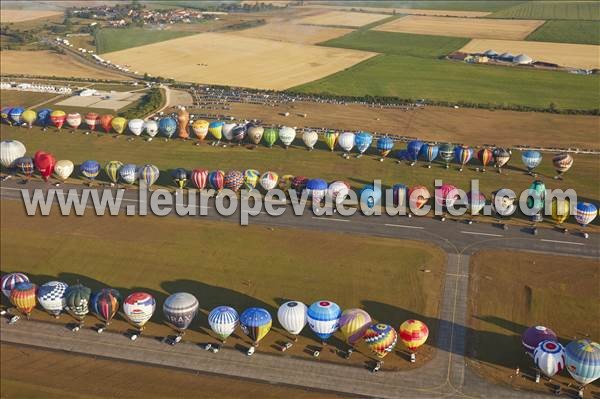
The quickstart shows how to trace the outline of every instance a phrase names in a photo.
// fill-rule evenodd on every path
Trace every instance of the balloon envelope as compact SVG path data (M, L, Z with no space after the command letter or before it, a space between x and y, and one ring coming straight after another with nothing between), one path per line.
M308 195L308 197L312 198L312 202L320 202L325 196L327 192L328 186L324 180L316 178L318 179L311 179L306 182L306 188Z
M64 309L70 314L77 320L82 321L89 312L89 305L91 293L90 289L80 284L68 286L65 295L66 304Z
M139 328L143 327L151 318L156 308L156 300L150 294L143 292L135 292L126 297L123 303L123 312L131 324Z
M340 329L347 343L352 346L355 346L363 336L365 332L370 326L372 324L372 320L369 314L365 311L361 309L347 309L343 311L340 320Z
M237 125L234 123L225 123L223 124L222 133L223 137L227 140L230 141L233 139L233 135L232 132L234 128Z
M359 153L362 154L367 151L367 150L370 146L372 142L372 136L370 133L361 131L355 135L355 145Z
M93 131L100 123L100 117L97 113L91 112L90 112L85 115L85 122L89 129Z
M253 144L258 145L260 142L262 138L264 133L264 129L262 126L258 126L251 124L249 124L247 128L247 134Z
M162 118L161 118L158 124L158 128L160 133L166 137L171 138L175 132L177 128L177 122L171 117L164 117Z
M125 118L121 117L116 117L111 120L111 125L115 132L119 134L121 134L124 132L127 125L127 121Z
M534 169L540 164L542 160L542 156L540 152L532 150L527 150L522 153L522 161L529 171L533 170Z
M13 288L19 283L25 282L29 282L29 278L23 273L16 272L14 273L5 274L1 279L0 282L1 289L3 294L10 300L10 294Z
M81 124L82 120L82 116L78 113L69 113L66 118L66 121L69 126L73 129L77 129Z
M208 170L204 169L194 169L191 174L191 178L194 184L199 190L203 190L206 186L208 178Z
M431 195L426 187L421 185L417 185L409 189L408 193L409 201L409 205L411 209L420 209L428 202L431 197Z
M244 176L242 172L237 170L232 170L225 173L224 178L224 187L231 190L235 192L239 191L242 186L244 182Z
M580 225L585 226L591 223L596 217L598 213L598 208L594 204L586 202L578 202L576 207L576 211L575 218Z
M50 119L53 124L57 129L61 129L67 117L66 113L64 111L58 110L54 110L56 111L51 112Z
M565 367L565 362L566 364L564 349L562 345L556 341L550 340L543 340L536 348L533 354L534 362L541 372L548 377L551 378L556 374L561 372Z
M143 181L150 188L158 179L160 174L159 170L155 165L147 164L139 169L138 174L140 181Z
M224 123L225 122L218 121L214 121L210 123L209 122L208 131L216 140L221 140L222 136L222 130Z
M109 161L105 166L104 170L109 179L112 183L117 183L120 175L119 172L121 168L124 165L119 161Z
M462 166L466 165L470 160L471 159L473 154L473 150L470 147L461 145L462 146L456 146L454 150L454 155L456 163Z
M299 335L307 322L307 308L304 303L297 301L288 301L281 305L278 310L277 317L280 324L286 331L293 335Z
M220 170L215 170L217 171L211 171L208 175L208 181L210 185L210 187L218 191L222 190L224 187L224 172Z
M91 296L91 309L101 321L108 324L117 313L121 299L120 293L116 290L111 288L105 288Z
M192 130L195 136L200 140L204 140L206 137L208 133L209 126L209 122L205 120L195 120L192 124Z
M252 307L245 310L240 316L240 325L244 334L248 336L254 343L258 343L270 331L272 324L272 318L268 311L262 308Z
M26 151L26 147L20 141L14 140L4 140L0 142L0 162L2 166L6 168L10 168L14 167L14 161L21 157L25 155Z
M441 159L447 164L451 162L454 157L454 147L450 144L446 143L439 146L439 148L438 153Z
M42 151L37 151L34 157L34 162L38 170L46 182L53 173L56 161L53 155L49 153Z
M156 121L152 120L148 120L146 121L145 122L145 128L146 134L151 137L151 138L156 136L158 132L158 124Z
M263 174L260 179L260 184L263 189L267 191L274 189L277 185L278 180L279 178L277 174L277 173L269 171L268 171L264 173Z
M339 133L333 131L329 131L324 134L324 140L327 146L330 150L331 151L333 151L337 142L339 135Z
M111 123L114 116L109 114L104 114L100 116L100 123L101 127L105 130L106 133L110 133L111 127Z
M125 164L119 168L119 175L121 179L122 180L127 184L135 184L136 179L137 181L138 175L137 166L134 164Z
M43 109L39 110L37 114L37 122L40 126L45 127L46 127L51 123L51 119L50 116L53 110L46 108Z
M94 180L98 175L100 171L101 168L100 163L94 160L86 160L81 164L80 169L81 174L85 177L90 180Z
M308 309L307 314L307 319L310 329L323 341L325 341L339 329L339 324L341 316L341 309L336 303L325 300L314 302Z
M414 161L418 160L418 157L420 152L423 145L423 142L419 140L414 140L407 143L407 151L410 161Z
M187 329L197 314L199 305L198 300L192 294L184 292L180 292L171 295L166 299L163 305L163 311L168 324L172 326L175 330L180 331Z
M296 136L296 130L293 128L285 126L284 126L280 128L279 133L279 137L284 146L287 147L292 144Z
M553 164L556 171L561 174L566 172L571 168L573 164L573 160L572 156L568 153L560 153L553 157Z
M500 168L507 164L509 161L511 157L511 153L506 149L502 148L495 148L492 152L493 157L494 161L496 167Z
M421 346L425 343L428 337L429 333L428 327L422 322L418 320L411 319L402 323L399 330L401 339L405 346L411 351L415 351Z
M249 190L253 190L256 186L260 177L260 174L258 170L252 169L248 169L244 171L244 183L245 187Z
M10 299L11 303L15 306L18 311L28 316L36 305L36 300L37 286L31 282L27 281L28 282L21 282L15 285L10 294Z
M37 113L33 110L32 109L28 109L23 112L23 113L21 117L24 122L30 127L32 126L35 121L37 117Z
M52 315L58 316L62 311L66 305L66 293L68 286L66 283L59 281L50 281L39 287L37 294L38 301L43 309L47 312Z
M182 168L178 168L173 171L172 176L173 181L175 184L179 189L183 189L187 184L187 175L188 175L186 170Z
M227 306L218 306L211 311L208 316L208 323L212 330L218 338L224 341L232 334L239 323L239 317L237 311L231 307Z
M144 129L145 124L144 120L140 119L131 119L128 123L128 128L131 132L132 133L137 136L141 135Z
M584 385L589 384L600 378L600 344L587 339L580 339L569 343L565 348L566 366L569 373L576 381Z
M388 353L392 352L397 342L397 333L393 327L380 323L378 324L372 324L365 332L363 338L365 342L374 353L380 358L385 357Z
M314 131L310 130L303 133L302 139L307 148L312 149L313 149L318 140L318 134Z
M338 143L341 148L346 152L350 152L353 147L354 147L355 141L355 134L351 132L343 132L338 138Z
M557 337L555 333L550 329L544 326L534 326L525 330L522 336L522 345L528 354L532 354L535 349L542 341L547 340L557 341Z
M382 136L384 137L380 137L377 141L377 150L382 157L386 157L392 150L394 146L394 142L393 139L387 136Z
M437 145L433 144L426 143L424 144L423 144L420 150L421 155L425 160L426 161L430 163L436 159L438 155L439 151L439 147Z
M60 160L55 163L54 169L54 173L58 179L62 180L63 182L70 177L74 170L74 165L72 161L68 160Z

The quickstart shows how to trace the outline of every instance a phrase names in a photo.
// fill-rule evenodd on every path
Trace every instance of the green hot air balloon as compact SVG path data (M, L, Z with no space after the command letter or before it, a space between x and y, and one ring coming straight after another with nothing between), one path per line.
M109 161L105 166L105 172L109 179L111 183L111 185L116 184L118 183L119 175L119 171L120 169L123 165L123 163L119 161Z
M79 322L78 326L74 327L73 331L78 331L83 322L85 317L89 312L89 305L91 293L91 289L80 284L69 286L65 293L65 302L66 300L65 310L74 318Z
M278 138L278 132L276 129L272 128L268 128L264 130L263 137L264 142L267 147L271 148Z

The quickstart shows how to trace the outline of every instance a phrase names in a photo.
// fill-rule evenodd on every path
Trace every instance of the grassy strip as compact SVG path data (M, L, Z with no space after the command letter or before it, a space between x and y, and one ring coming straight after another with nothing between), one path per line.
M551 20L546 22L527 37L526 40L533 41L585 44L596 45L600 45L600 21L577 21L555 20Z

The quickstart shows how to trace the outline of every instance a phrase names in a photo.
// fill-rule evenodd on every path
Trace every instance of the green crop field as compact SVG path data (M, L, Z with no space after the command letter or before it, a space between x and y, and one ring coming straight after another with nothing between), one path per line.
M555 20L550 20L529 35L526 40L535 41L584 44L600 45L600 21L577 21Z
M565 20L600 20L600 3L593 1L530 1L497 11L488 17L494 18L538 19L543 19L548 20L552 19Z
M359 1L315 1L316 4L321 4L341 6L364 7L401 8L423 9L436 10L463 11L469 11L492 12L501 10L523 2L521 1L496 1L498 0L482 1L477 0L469 1L446 1L442 0L424 1L417 0L413 1L389 1L385 0L367 1Z
M381 53L433 58L446 55L461 48L468 43L469 39L463 38L423 35L364 30L360 30L348 34L344 36L321 43L321 45L335 47L377 52Z
M419 99L423 98L436 101L465 102L500 105L517 105L547 108L552 102L557 109L598 109L598 76L578 76L561 72L533 70L486 65L470 65L465 63L387 54L372 58L343 71L292 89L300 92L330 95L365 96L396 96L403 98Z
M173 39L194 34L196 32L168 30L159 30L138 28L112 29L100 29L95 37L97 53L102 54L154 43Z

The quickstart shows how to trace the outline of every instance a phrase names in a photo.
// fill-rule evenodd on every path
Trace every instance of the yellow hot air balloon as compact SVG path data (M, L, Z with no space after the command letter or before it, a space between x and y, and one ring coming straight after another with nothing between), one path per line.
M331 131L324 133L324 140L327 146L330 150L330 151L334 151L335 146L337 142L339 136L338 132Z
M559 228L568 218L570 214L570 201L566 198L562 201L558 201L555 197L552 201L552 218L556 223ZM563 230L565 232L568 230L564 227Z
M192 129L196 137L200 140L204 140L207 135L209 126L209 122L205 120L195 120L192 124Z
M116 117L112 119L111 124L112 128L119 134L123 133L127 125L127 121L125 118L121 117Z
M37 117L37 113L33 110L31 109L27 109L22 113L21 118L28 126L30 128L31 128Z

